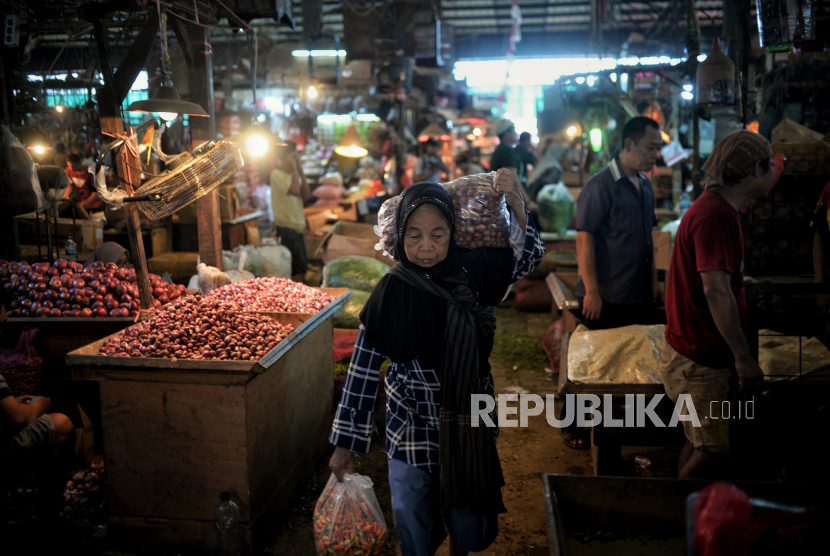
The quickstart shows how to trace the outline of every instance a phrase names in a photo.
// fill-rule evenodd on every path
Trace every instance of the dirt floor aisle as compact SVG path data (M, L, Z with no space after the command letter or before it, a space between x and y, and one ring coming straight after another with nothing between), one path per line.
M502 430L498 446L506 482L503 492L508 513L500 516L499 535L494 544L482 554L503 556L518 555L549 555L549 545L541 473L592 474L590 451L577 451L565 447L558 429L549 426L542 415L530 419L528 428L506 428ZM497 394L508 386L520 386L540 396L556 393L556 382L548 380L545 371L547 361L541 346L542 337L554 320L550 314L527 314L508 308L497 308L498 322L496 345L491 359ZM315 555L311 518L315 503L330 474L325 460L320 462L303 498L291 511L288 518L281 524L272 550L274 554L311 556ZM391 501L387 478L388 469L382 437L374 440L372 452L361 457L359 472L372 478L379 501L384 511L388 525L392 528ZM446 556L450 553L446 542L438 552L438 556ZM391 546L386 554L400 555L398 546Z

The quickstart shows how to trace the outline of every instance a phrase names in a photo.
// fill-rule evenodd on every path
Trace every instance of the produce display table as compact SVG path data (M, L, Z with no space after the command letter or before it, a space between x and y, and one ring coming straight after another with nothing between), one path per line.
M595 476L614 474L621 460L621 446L681 446L686 442L682 426L658 428L647 419L645 427L607 427L604 418L599 426L591 427L591 448ZM650 403L654 396L666 393L662 384L639 384L619 383L581 384L570 381L568 377L568 348L571 334L566 332L562 339L560 355L559 385L558 392L561 397L570 394L591 394L599 396L604 404L604 394L612 394L612 413L616 418L624 415L625 394L641 394L645 396L645 403ZM675 404L665 395L655 408L655 412L664 423L669 423Z
M258 361L208 361L107 357L97 355L106 338L67 355L75 379L99 380L107 477L110 534L130 548L187 547L191 549L216 550L213 512L222 491L230 491L239 508L241 543L247 555L267 538L268 531L290 506L290 501L302 490L327 445L326 440L333 413L333 339L332 316L352 295L344 288L334 302L306 320L290 317L299 328Z
M710 484L706 481L652 478L599 477L547 474L543 477L550 543L550 554L554 556L590 554L636 554L646 556L692 556L687 547L687 497ZM748 496L788 505L827 507L830 490L827 484L760 482L735 482Z

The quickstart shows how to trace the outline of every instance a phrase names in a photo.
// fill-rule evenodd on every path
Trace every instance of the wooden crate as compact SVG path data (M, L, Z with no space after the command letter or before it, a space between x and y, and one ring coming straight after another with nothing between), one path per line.
M325 450L333 413L332 350L332 316L352 295L347 289L333 303L301 323L293 333L258 362L114 358L96 355L105 339L69 354L68 359L80 376L100 381L109 511L109 533L118 545L155 550L174 546L206 551L216 550L213 512L222 491L228 490L239 507L240 532L244 555L269 541L274 526L303 488Z

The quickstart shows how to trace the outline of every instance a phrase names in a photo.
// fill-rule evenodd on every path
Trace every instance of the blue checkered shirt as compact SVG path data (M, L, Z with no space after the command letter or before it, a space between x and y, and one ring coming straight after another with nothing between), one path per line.
M386 424L386 448L388 457L422 468L431 473L437 470L439 438L439 409L441 401L440 380L436 370L422 367L417 359L404 363L392 363L386 374L385 385L387 397ZM374 406L379 383L380 367L386 358L369 343L361 326L359 331L340 403L337 409L329 440L334 445L355 452L367 453L370 449ZM510 244L514 254L514 266L512 277L514 282L533 270L541 261L546 250L528 212L527 225L524 233L512 218ZM494 394L493 377L489 374L484 391L490 395Z

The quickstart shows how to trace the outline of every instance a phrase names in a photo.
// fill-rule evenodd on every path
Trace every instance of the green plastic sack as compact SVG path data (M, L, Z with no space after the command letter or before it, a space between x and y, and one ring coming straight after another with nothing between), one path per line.
M575 208L575 202L573 197L567 187L561 182L547 185L540 190L537 197L537 202L539 206L539 213L540 223L545 231L562 234L566 232L570 226L573 220Z
M371 292L383 276L388 272L390 267L374 258L359 256L346 256L335 260L326 265L323 271L323 287L343 287L366 292Z
M360 325L359 315L371 294L360 290L352 290L352 298L347 301L335 314L333 318L333 328L357 329Z
M678 219L667 223L661 229L662 232L670 232L672 241L674 241L681 221L682 220Z

